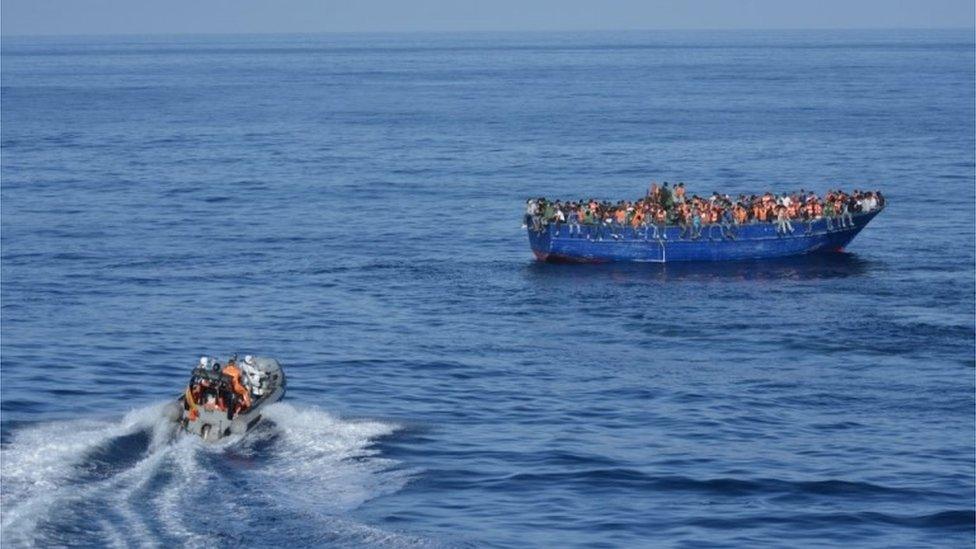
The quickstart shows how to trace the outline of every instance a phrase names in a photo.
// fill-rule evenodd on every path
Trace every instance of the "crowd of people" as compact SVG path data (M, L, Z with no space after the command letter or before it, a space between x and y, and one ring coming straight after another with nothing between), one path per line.
M539 231L553 224L557 235L565 226L571 235L582 235L586 226L587 237L601 239L605 236L620 238L624 228L631 228L645 238L666 239L666 227L677 226L682 228L679 238L698 239L707 230L717 229L723 238L735 239L735 226L757 223L773 223L780 235L794 234L800 222L806 222L807 232L812 231L813 221L824 219L828 230L842 229L853 225L853 215L883 208L886 200L880 191L853 191L831 190L821 197L807 190L777 195L769 192L759 195L740 195L735 198L715 192L710 196L688 195L683 182L671 187L666 181L663 185L652 183L645 196L633 201L622 200L615 203L593 199L566 201L537 198L529 199L526 206L525 225Z

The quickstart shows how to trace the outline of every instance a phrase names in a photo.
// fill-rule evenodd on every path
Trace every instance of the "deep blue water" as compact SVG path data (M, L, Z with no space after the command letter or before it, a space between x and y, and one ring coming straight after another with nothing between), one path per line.
M659 32L536 34L4 38L2 50L2 285L2 540L5 545L282 546L917 546L974 546L974 44L971 30L914 32ZM774 262L691 265L558 266L534 263L519 221L529 195L634 197L652 180L685 181L695 191L756 192L835 187L882 189L890 205L840 256ZM279 357L290 377L288 396L257 433L215 448L169 434L158 407L179 392L197 356L236 351Z

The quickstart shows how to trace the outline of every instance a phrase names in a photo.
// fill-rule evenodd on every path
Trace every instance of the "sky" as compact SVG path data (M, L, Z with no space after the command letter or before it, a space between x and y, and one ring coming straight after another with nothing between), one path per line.
M565 30L839 28L975 28L976 2L971 0L477 0L1 0L0 5L0 32L4 35L151 34L192 33L276 33Z

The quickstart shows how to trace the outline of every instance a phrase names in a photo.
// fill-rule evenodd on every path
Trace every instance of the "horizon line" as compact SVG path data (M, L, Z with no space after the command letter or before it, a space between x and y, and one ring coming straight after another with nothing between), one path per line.
M909 27L768 27L764 28L732 27L613 28L538 29L477 29L441 30L403 29L399 30L305 31L297 31L187 32L183 31L163 32L77 33L44 33L22 34L0 33L0 40L10 38L47 38L138 37L215 36L303 36L326 35L398 35L421 34L499 34L535 33L540 34L575 33L636 32L741 32L830 31L859 32L868 31L972 31L976 42L976 26L951 26Z

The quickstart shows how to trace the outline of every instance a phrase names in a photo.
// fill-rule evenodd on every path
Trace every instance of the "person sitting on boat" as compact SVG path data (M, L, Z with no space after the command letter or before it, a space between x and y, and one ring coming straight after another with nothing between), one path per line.
M741 201L737 202L733 210L733 214L734 218L736 224L740 225L744 225L748 221L749 215L747 210L744 206Z
M761 223L765 223L771 220L769 218L770 211L773 209L772 202L763 201L759 201L755 206L755 218L757 222Z
M199 404L203 398L203 387L201 383L192 379L185 391L183 401L183 406L189 421L195 421L199 416Z
M226 411L226 406L222 398L217 394L210 392L205 394L202 406L204 410L211 411Z

